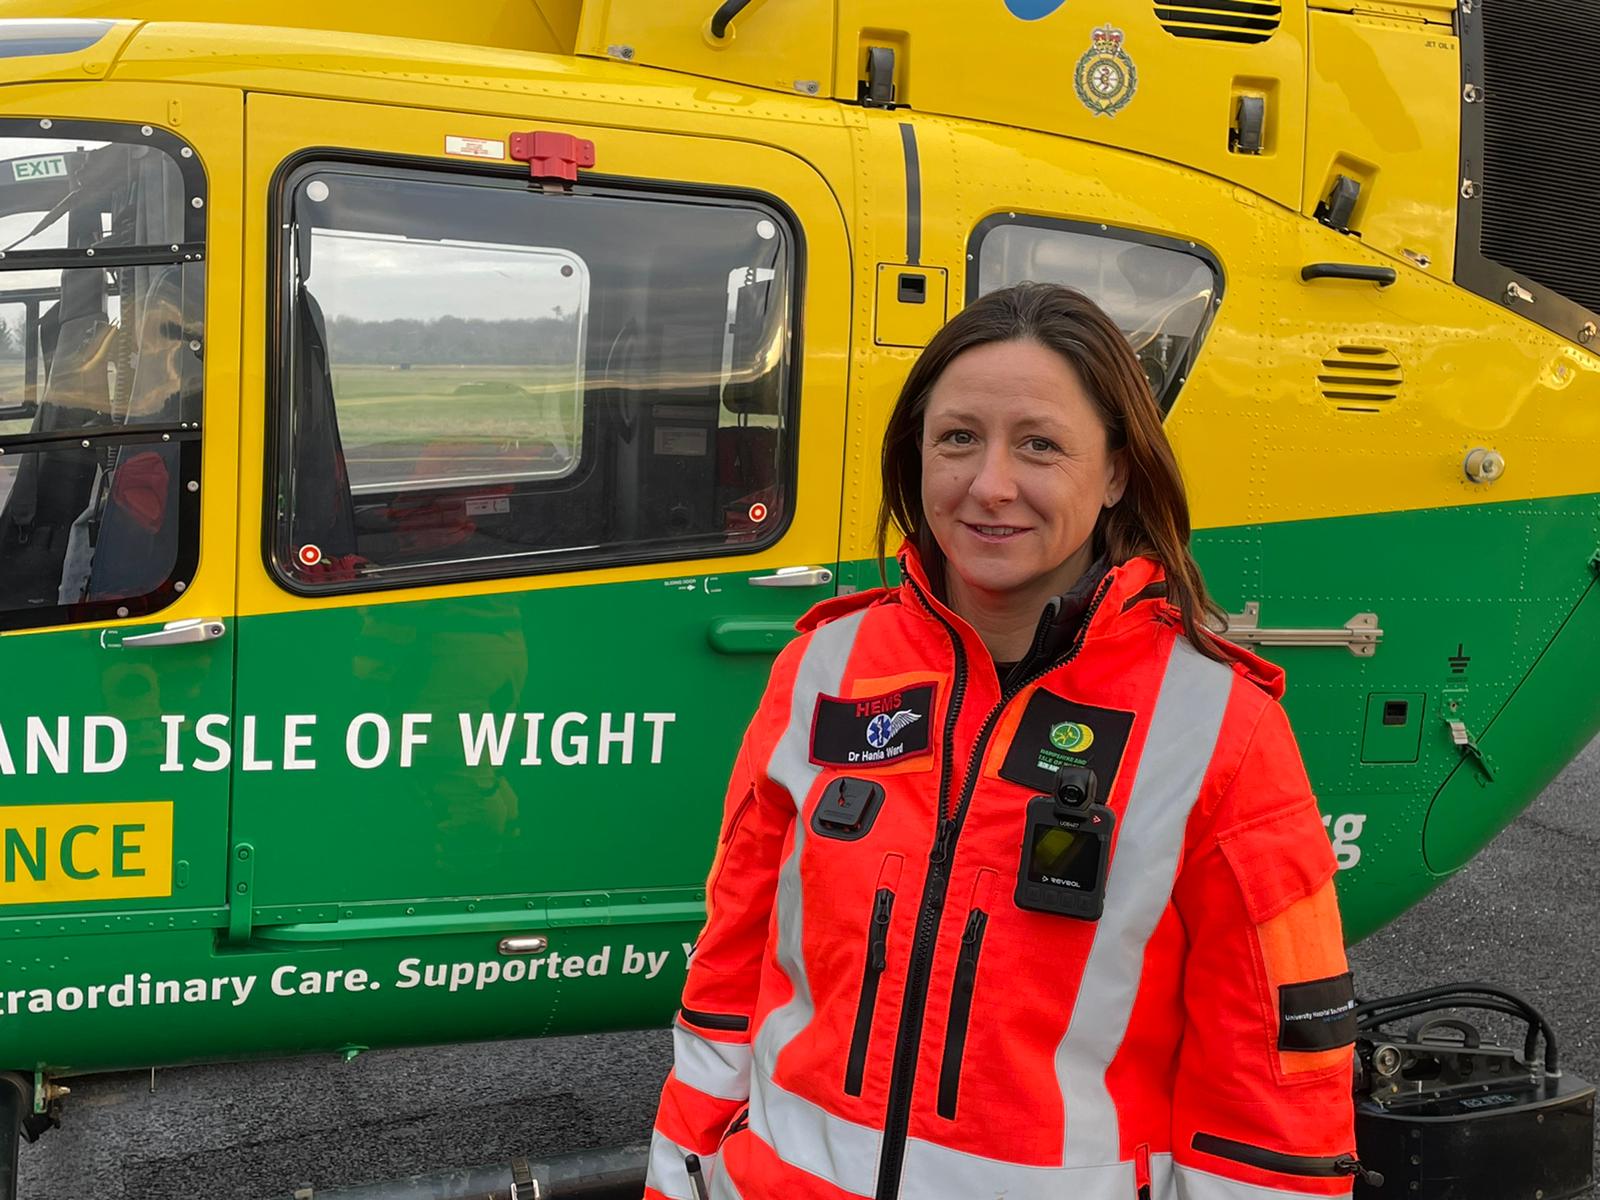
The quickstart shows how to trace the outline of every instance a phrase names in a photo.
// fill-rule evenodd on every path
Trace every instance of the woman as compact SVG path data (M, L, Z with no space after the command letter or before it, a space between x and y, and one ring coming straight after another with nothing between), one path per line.
M1282 708L1283 672L1207 632L1212 606L1188 548L1189 520L1181 479L1140 365L1116 327L1085 297L1061 287L1025 284L978 299L935 336L910 372L886 431L879 553L891 521L904 532L901 585L821 603L780 658L736 761L721 841L708 885L708 921L690 967L652 1150L648 1196L692 1200L702 1184L684 1160L694 1154L712 1197L1054 1200L1236 1200L1349 1194L1354 1174L1350 1057L1354 1007L1332 884L1334 862Z

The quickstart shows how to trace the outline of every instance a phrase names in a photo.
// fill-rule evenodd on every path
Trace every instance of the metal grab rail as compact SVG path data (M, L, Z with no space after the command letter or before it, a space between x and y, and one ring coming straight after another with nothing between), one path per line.
M1227 627L1223 634L1230 641L1247 646L1326 646L1347 648L1354 656L1372 657L1383 634L1376 613L1365 612L1356 614L1340 628L1273 628L1259 626L1260 602L1247 602L1241 614L1227 614Z
M724 0L712 17L710 23L711 35L720 40L726 37L728 28L733 19L750 4L752 0Z

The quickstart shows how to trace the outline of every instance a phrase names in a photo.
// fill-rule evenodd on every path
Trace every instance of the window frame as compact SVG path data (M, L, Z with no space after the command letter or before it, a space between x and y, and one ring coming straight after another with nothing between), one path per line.
M633 545L626 549L578 547L420 565L401 578L374 577L309 585L292 574L292 564L278 556L279 507L289 502L286 484L291 466L285 431L293 420L292 311L289 299L290 214L294 187L303 175L320 169L377 171L424 181L540 193L521 164L490 164L443 161L436 158L324 146L302 149L281 161L270 182L267 260L267 416L264 445L261 551L266 573L281 590L307 598L399 591L489 580L516 580L586 571L757 554L780 542L794 519L799 480L803 382L806 247L804 227L795 211L780 198L764 190L586 172L566 194L612 198L744 204L777 221L789 238L787 323L788 377L781 402L787 453L776 481L787 501L780 519L751 541L719 545L668 542L651 549ZM585 396L582 406L582 452L573 471L544 483L527 481L542 492L574 491L589 479L597 464L596 408Z
M1191 349L1183 360L1169 395L1156 395L1155 399L1163 420L1167 417L1193 372L1220 310L1226 289L1226 274L1220 258L1209 246L1194 240L1122 226L1008 210L990 214L974 226L967 245L966 304L979 298L983 243L991 232L999 228L1017 226L1065 232L1083 236L1154 247L1196 258L1211 270L1215 281L1215 288L1204 319L1196 328ZM1098 305L1098 298L1089 296Z
M61 626L78 626L144 617L173 605L193 582L201 554L202 431L206 400L204 360L194 366L195 396L202 419L191 422L98 425L65 431L0 435L0 456L67 448L176 444L183 485L178 488L177 549L169 575L153 590L139 596L0 611L0 633ZM153 146L164 152L177 171L191 203L184 207L183 238L178 244L109 247L94 255L84 249L58 248L11 251L0 257L0 281L11 271L97 269L103 273L132 266L196 266L199 283L193 308L185 306L182 340L204 346L209 275L206 258L209 187L199 150L172 132L157 125L100 119L0 116L0 137L40 138ZM37 337L30 327L29 342Z
M584 276L581 285L584 296L582 319L579 324L581 336L578 346L576 383L577 389L576 403L577 455L560 471L517 472L505 471L469 480L464 478L427 481L403 481L407 489L421 492L452 489L474 483L484 486L511 484L555 485L574 477L592 465L584 436L591 424L587 394L588 387L585 366L590 274L587 262L573 255ZM368 494L379 495L396 490L393 481L359 484L352 480L350 486L352 498ZM289 186L293 188L308 175L318 174L314 166L307 170L297 171ZM474 248L492 248L488 243L476 243ZM547 249L542 247L529 247L533 250ZM330 362L330 369L338 366Z

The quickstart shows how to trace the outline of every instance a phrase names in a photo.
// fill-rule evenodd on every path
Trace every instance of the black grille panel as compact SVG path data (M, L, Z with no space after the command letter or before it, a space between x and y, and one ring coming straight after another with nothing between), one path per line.
M1154 11L1163 28L1173 36L1243 43L1258 43L1267 40L1278 28L1281 18L1281 4L1270 0L1176 0L1172 3L1155 5Z
M1483 37L1483 135L1481 255L1594 312L1600 312L1600 142L1590 125L1600 110L1600 10L1592 0L1480 0Z

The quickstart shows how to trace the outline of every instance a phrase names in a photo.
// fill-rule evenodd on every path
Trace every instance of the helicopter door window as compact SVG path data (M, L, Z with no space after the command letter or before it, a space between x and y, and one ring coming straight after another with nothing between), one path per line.
M316 265L310 295L321 309L350 491L357 497L564 478L576 470L582 454L584 321L588 302L588 271L581 258L557 249L420 240L313 229L311 259Z
M742 551L771 542L783 530L791 491L793 234L777 210L760 200L585 188L555 197L529 188L525 180L319 162L293 171L279 196L284 234L278 257L282 326L276 434L282 508L273 520L273 567L283 585L298 591L350 590Z
M37 395L37 378L30 378L28 346L30 323L26 307L20 302L0 303L0 437L25 433L36 409ZM35 351L33 362L36 371L38 357Z
M1168 411L1190 372L1221 297L1223 281L1220 265L1207 251L1193 243L1122 229L1047 218L1006 216L989 218L977 227L972 240L978 268L969 282L969 299L1023 281L1064 284L1082 292L1104 308L1131 342L1163 412Z
M191 149L161 129L94 122L0 119L0 429L0 629L126 618L169 605L191 581L197 560L205 180Z

